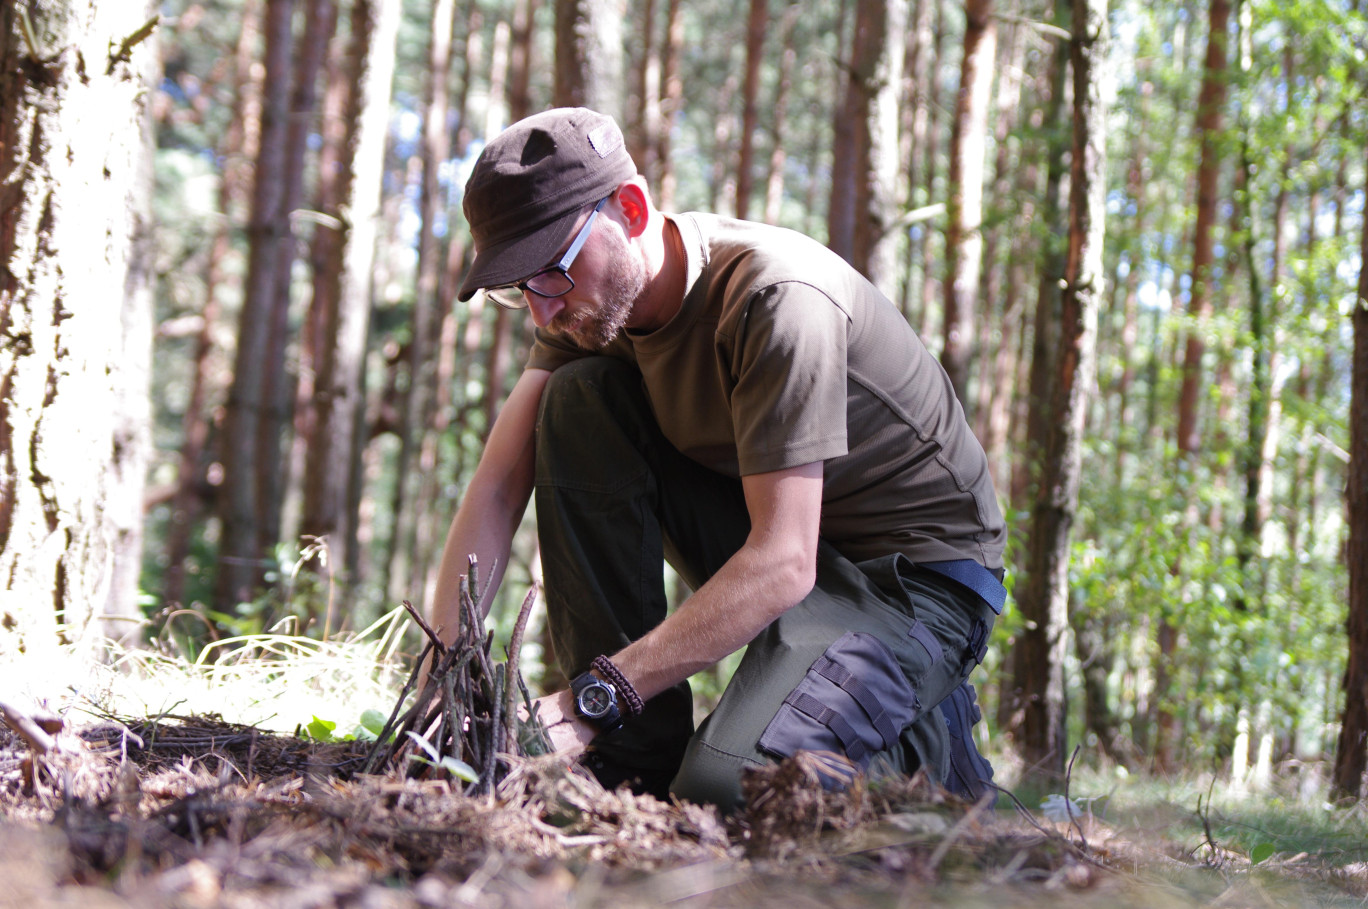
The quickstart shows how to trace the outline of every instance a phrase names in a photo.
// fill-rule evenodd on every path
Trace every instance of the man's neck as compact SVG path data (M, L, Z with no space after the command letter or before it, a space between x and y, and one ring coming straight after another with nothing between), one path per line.
M636 331L649 332L662 327L672 319L682 305L687 277L687 259L679 229L672 220L657 212L660 224L655 240L648 252L648 267L650 274L643 296L634 307L634 315L640 312L640 320L629 320L628 327Z

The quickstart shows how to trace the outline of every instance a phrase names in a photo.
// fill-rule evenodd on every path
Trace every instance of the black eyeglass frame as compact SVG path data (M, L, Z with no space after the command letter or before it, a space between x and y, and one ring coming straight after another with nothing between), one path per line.
M557 262L538 271L524 280L483 288L483 294L497 304L507 309L519 310L528 308L526 293L530 292L544 298L554 298L569 293L575 286L574 280L569 274L569 270L588 238L598 214L610 199L611 195L599 201L563 256ZM560 278L554 288L545 284L542 279L554 275ZM540 281L542 289L532 285Z

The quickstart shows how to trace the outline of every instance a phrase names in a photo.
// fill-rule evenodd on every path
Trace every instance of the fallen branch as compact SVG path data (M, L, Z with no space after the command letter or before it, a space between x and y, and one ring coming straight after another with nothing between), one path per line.
M64 723L60 717L42 710L23 711L9 701L0 700L0 719L26 742L31 750L37 755L46 755L55 751L71 751L71 747L61 743L55 735L62 730Z
M532 711L531 699L517 666L525 626L537 593L535 586L523 601L503 663L491 659L493 634L483 632L483 612L479 605L492 593L479 587L478 563L471 555L467 574L462 577L458 597L458 627L440 629L450 638L446 642L407 600L403 604L429 642L365 762L365 773L387 769L413 778L443 770L465 781L467 795L491 794L510 767L509 756L545 753L550 750L549 739ZM516 699L520 692L527 707L527 719L520 719ZM405 706L413 690L419 693Z

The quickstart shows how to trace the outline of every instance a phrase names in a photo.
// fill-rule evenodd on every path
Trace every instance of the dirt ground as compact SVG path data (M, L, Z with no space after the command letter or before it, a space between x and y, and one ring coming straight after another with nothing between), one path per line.
M1177 906L1366 905L1368 868L1329 868L1305 856L1275 858L1253 868L1247 858L1210 848L1175 847L1159 830L1142 839L1089 819L1053 824L1003 798L997 810L956 800L921 779L826 793L810 755L749 777L747 808L727 819L709 808L610 791L552 758L511 759L492 797L466 797L454 781L360 774L369 744L317 744L205 718L121 721L56 733L57 747L41 757L19 736L0 726L0 907L365 907L736 907L740 909L923 906Z

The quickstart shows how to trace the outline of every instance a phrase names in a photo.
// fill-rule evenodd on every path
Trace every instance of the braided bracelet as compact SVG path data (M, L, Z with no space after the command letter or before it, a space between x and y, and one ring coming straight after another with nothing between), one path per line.
M610 682L617 690L623 701L621 708L624 715L629 718L638 716L644 711L644 704L643 700L635 688L615 664L605 655L599 655L591 662L591 667L603 675L606 681Z

